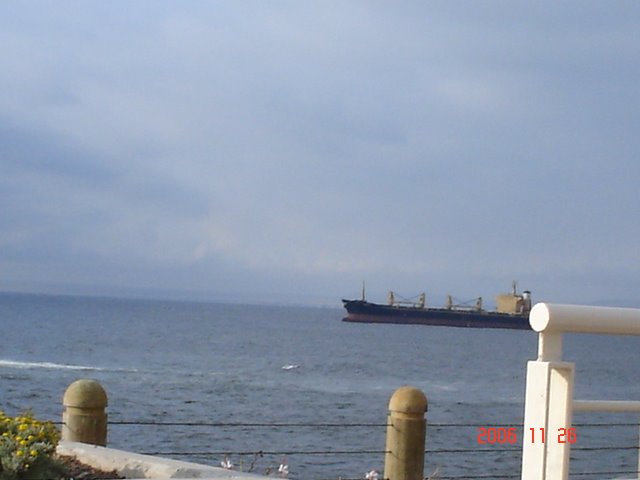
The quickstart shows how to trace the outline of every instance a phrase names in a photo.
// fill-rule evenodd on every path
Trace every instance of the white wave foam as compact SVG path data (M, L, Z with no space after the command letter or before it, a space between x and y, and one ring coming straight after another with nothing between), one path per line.
M288 364L290 365L285 365L281 367L282 369L288 371L288 370L292 370L300 368L300 365L294 364Z
M44 369L67 370L101 371L105 369L99 368L99 367L76 365L59 364L51 362L26 362L0 359L0 367L16 368L21 369L38 369L36 368Z

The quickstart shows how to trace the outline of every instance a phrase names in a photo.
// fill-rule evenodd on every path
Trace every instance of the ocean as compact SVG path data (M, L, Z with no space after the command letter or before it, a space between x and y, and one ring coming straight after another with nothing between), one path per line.
M286 461L290 478L311 480L364 477L366 471L383 470L388 399L399 386L411 385L424 391L429 401L425 475L466 478L519 477L526 361L536 359L537 334L526 331L468 329L424 326L359 324L340 322L344 312L337 303L335 308L220 304L0 293L0 409L13 416L29 408L38 418L61 421L62 397L68 385L79 378L94 378L104 386L109 398L109 447L160 455L218 466L226 455L236 468L261 474ZM586 335L565 335L565 360L576 363L576 397L584 399L640 400L640 338ZM572 449L572 478L603 478L587 473L636 471L638 464L638 417L632 414L576 414L577 440ZM518 444L478 444L478 428L517 425ZM620 472L607 477L630 478Z

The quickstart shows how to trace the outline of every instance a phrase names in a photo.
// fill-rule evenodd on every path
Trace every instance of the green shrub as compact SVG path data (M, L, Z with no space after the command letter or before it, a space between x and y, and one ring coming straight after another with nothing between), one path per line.
M63 468L54 458L57 445L60 438L59 432L51 422L42 422L35 419L32 414L28 412L16 417L8 417L0 410L0 480L49 480L62 478Z

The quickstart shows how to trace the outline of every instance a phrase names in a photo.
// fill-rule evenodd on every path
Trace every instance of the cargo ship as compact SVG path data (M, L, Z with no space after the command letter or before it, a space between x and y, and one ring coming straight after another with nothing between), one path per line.
M511 293L501 294L496 297L496 309L492 311L484 310L482 297L478 297L472 305L466 304L454 304L452 296L447 296L447 304L442 307L427 307L426 302L426 295L422 292L416 301L398 300L394 292L389 292L387 304L376 304L366 300L363 286L362 298L358 300L342 300L344 307L347 311L347 316L342 319L346 322L433 325L440 326L478 328L497 328L531 330L528 314L531 308L531 293L525 290L521 294L517 293L515 281Z

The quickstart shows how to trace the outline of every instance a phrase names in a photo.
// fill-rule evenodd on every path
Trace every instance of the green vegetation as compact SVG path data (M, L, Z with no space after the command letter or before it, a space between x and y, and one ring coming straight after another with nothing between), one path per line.
M16 417L8 417L0 410L0 480L48 480L62 478L63 474L63 467L55 458L55 452L60 436L59 432L51 422L42 422L35 419L32 414L28 412Z

